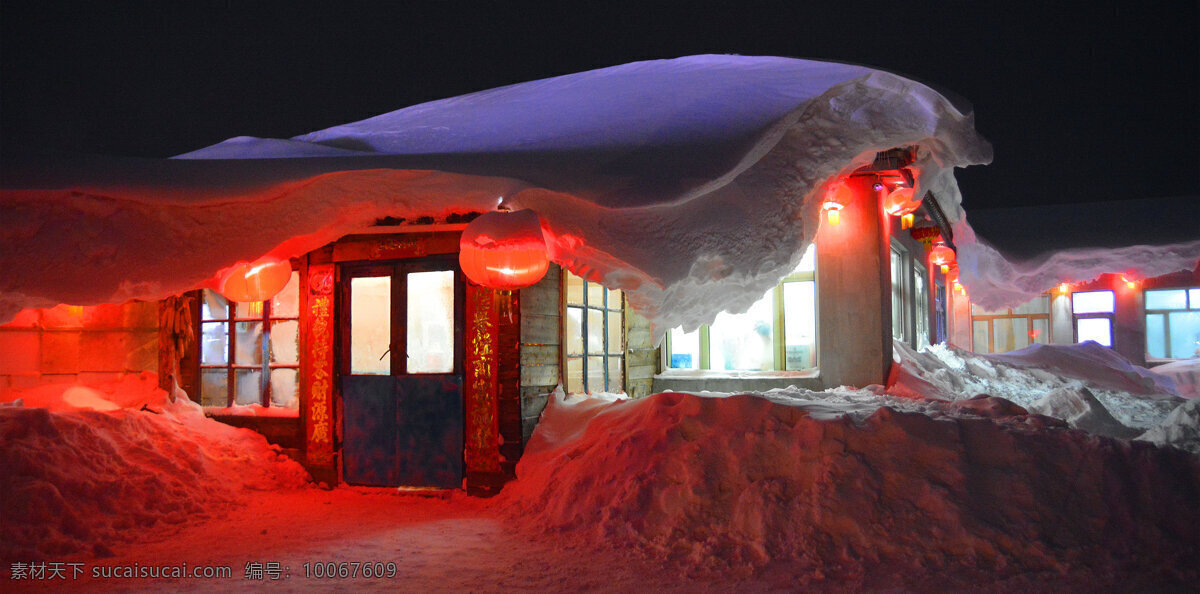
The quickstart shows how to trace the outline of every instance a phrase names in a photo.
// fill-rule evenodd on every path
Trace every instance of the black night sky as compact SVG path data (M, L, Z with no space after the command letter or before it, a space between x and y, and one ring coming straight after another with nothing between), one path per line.
M581 9L568 2L534 12L503 3L329 3L317 8L291 3L236 2L61 5L3 0L0 4L0 150L6 156L25 152L62 151L165 158L239 135L288 137L431 100L508 84L639 60L703 53L732 53L840 60L884 68L952 91L974 104L977 129L995 145L995 163L958 172L967 208L1200 195L1200 3L1189 1L1142 3L1091 3L1072 11L1051 3L940 3L935 10L908 3L786 3L775 6L734 2L720 9L693 2L662 9L645 2L624 8L610 1Z

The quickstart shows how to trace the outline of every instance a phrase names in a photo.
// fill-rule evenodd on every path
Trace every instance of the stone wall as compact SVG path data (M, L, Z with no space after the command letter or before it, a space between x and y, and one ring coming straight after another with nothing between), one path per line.
M11 323L0 326L0 392L15 388L27 388L45 384L71 382L92 383L118 379L122 373L147 371L158 372L158 304L153 302L130 302L122 305L106 305L82 307L61 305L50 309L34 309L22 311Z

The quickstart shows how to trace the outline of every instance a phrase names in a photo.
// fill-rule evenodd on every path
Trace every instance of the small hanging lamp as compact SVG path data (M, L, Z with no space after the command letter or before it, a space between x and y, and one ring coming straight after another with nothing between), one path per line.
M890 215L900 217L902 229L910 229L913 225L913 213L922 205L922 199L916 197L914 188L901 187L892 191L884 198L883 205L884 210Z
M838 182L826 192L826 196L822 205L822 210L826 212L827 219L830 225L836 226L840 224L840 211L851 203L854 197L853 191L848 185L843 182Z
M956 261L956 255L954 250L940 242L930 251L929 258L930 263L940 267L941 272L944 274L949 273L950 265Z
M546 273L549 263L546 245L538 215L533 210L520 210L515 212L499 211L485 213L468 224L460 239L460 264L464 273L472 282L498 290L516 290L536 284Z

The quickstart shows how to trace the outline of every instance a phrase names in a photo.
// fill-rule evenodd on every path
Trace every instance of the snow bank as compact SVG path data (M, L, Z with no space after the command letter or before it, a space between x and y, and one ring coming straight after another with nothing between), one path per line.
M62 559L77 554L106 556L111 543L145 538L145 530L217 515L240 501L245 490L268 490L306 485L307 472L254 431L231 427L205 418L200 406L183 399L170 404L150 373L95 387L63 385L7 393L15 402L0 405L0 501L4 502L0 527L0 560Z
M1152 368L1153 373L1169 378L1173 381L1180 396L1184 398L1195 398L1200 397L1200 358L1195 358L1176 361Z
M1054 410L1075 418L1076 422L1095 421L1100 412L1088 416L1080 407L1094 407L1099 403L1120 425L1143 431L1160 424L1183 400L1174 394L1174 386L1170 379L1133 364L1116 353L1093 342L1071 345L1036 345L1001 355L979 355L943 344L930 346L918 353L902 342L894 342L894 363L888 385L888 394L919 399L961 400L981 393L1004 398L1031 410L1041 411ZM1065 404L1066 391L1077 393L1085 388L1098 402L1092 403L1078 393L1075 404ZM1114 436L1126 436L1126 432L1110 424L1105 433ZM1090 424L1095 429L1102 425Z
M519 466L517 481L504 488L499 503L520 522L671 563L690 573L752 572L781 564L797 576L797 589L830 580L851 585L881 574L901 582L908 576L937 574L948 580L977 572L992 581L1035 570L1072 576L1072 583L1087 584L1092 577L1137 572L1183 583L1196 577L1195 557L1200 551L1200 460L1186 452L1055 429L1051 418L1017 414L1020 407L998 406L999 399L978 399L970 406L895 400L863 391L815 393L795 389L712 399L684 393L662 393L639 400L608 402L552 398ZM955 409L996 409L994 420Z
M493 209L498 203L539 212L554 260L580 275L627 292L631 305L648 317L660 334L675 325L693 329L723 310L743 311L794 268L818 229L820 199L829 180L869 162L878 150L915 146L918 192L933 191L952 222L963 218L952 168L991 161L991 147L974 132L972 117L923 84L861 66L782 58L708 55L636 63L520 84L425 104L286 140L238 138L167 161L110 159L8 167L2 179L0 237L0 322L9 319L21 308L159 298L209 283L222 269L263 256L294 257L348 234L366 232L378 217L414 218Z
M1137 439L1151 442L1162 445L1169 445L1200 454L1200 399L1192 399L1173 410L1162 423L1141 435Z

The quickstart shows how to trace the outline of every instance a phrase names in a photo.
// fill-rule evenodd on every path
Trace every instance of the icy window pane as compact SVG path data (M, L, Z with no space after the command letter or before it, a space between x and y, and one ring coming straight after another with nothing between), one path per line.
M1049 300L1047 296L1042 296L1013 308L1013 313L1018 314L1049 314Z
M1187 309L1187 291L1181 289L1177 290L1154 290L1145 292L1145 309L1150 310L1158 310Z
M262 374L260 370L252 370L236 369L235 374L236 388L235 403L241 405L258 404L262 404L262 388L261 384Z
M582 325L583 309L578 307L567 307L566 333L567 349L568 354L573 355L578 355L583 354L583 346Z
M1200 287L1195 289L1189 289L1188 294L1189 292L1190 309L1200 309Z
M670 331L670 367L678 369L698 369L700 364L700 344L699 340L700 334L699 330L685 334L679 326Z
M201 320L222 320L228 318L228 312L227 301L220 294L207 289L203 289L201 297Z
M606 391L616 393L624 391L622 357L608 357L608 385Z
M294 409L298 409L297 384L298 371L294 369L272 369L270 377L271 387L271 405L275 407Z
M583 305L583 287L584 281L579 277L567 271L567 276L566 287L567 291L566 300L567 304L579 305Z
M407 372L412 373L448 373L454 371L454 272L450 270L413 273L407 274Z
M1170 357L1178 359L1194 358L1200 356L1200 312L1174 312L1167 315L1170 335Z
M298 364L298 340L299 322L295 320L272 322L271 333L269 341L270 351L270 362L284 364Z
M903 265L904 259L902 254L893 250L890 257L891 274L892 306L891 310L892 316L892 335L895 340L905 340L904 291L904 269Z
M783 283L784 332L785 344L785 370L801 370L816 367L816 331L815 286L813 281Z
M606 307L611 310L617 310L622 309L623 305L622 294L621 290L607 290L607 296Z
M588 309L587 310L587 332L588 354L602 354L605 352L604 339L605 335L604 318L604 312L600 310Z
M201 369L201 390L200 399L202 406L211 407L227 407L228 401L227 369Z
M235 308L235 318L240 319L262 319L264 313L263 302L238 302L234 304Z
M588 282L586 284L587 302L588 307L601 308L605 307L605 303L604 298L607 291L602 285L594 282Z
M262 354L263 322L235 322L235 328L236 342L234 354L234 363L240 365L258 365L262 363Z
M1030 342L1029 335L1029 329L1028 318L1012 318L1013 346L1013 350L1024 348L1028 346Z
M1001 318L992 320L993 336L993 352L1001 353L1010 351L1016 349L1012 320L1007 318Z
M391 340L391 277L360 277L351 279L350 318L351 346L351 373L366 375L390 375L390 356L384 356L389 352Z
M772 288L744 314L720 313L710 328L710 361L712 369L738 370L769 370L774 368L773 345L773 335L774 292Z
M293 272L286 287L271 300L271 316L277 318L291 318L298 317L299 313L299 272Z
M205 365L223 365L228 363L228 323L202 323L201 328L201 363Z
M623 326L622 313L618 312L610 312L607 314L608 322L608 329L607 352L611 354L622 354L624 349L623 338Z
M567 380L566 391L571 394L579 394L584 392L583 383L583 365L582 358L567 358Z
M1089 340L1094 341L1104 346L1112 347L1111 332L1111 321L1107 318L1083 318L1076 321L1076 330L1078 341L1081 343Z
M604 378L605 368L605 362L604 357L588 357L587 364L587 368L586 389L588 393L596 393L605 391L606 389Z
M985 354L989 353L989 338L988 321L984 320L972 322L972 335L973 351L977 353Z
M1164 314L1148 314L1146 317L1146 330L1147 352L1149 356L1159 358L1167 358L1167 346L1165 325L1166 321Z
M929 308L930 302L926 282L926 270L921 266L914 263L913 270L914 304L914 313L916 337L916 345L918 349L929 346Z
M1033 328L1030 333L1031 342L1042 344L1049 344L1049 339L1048 320L1041 318L1034 318L1032 321Z
M1099 313L1112 313L1114 309L1114 293L1111 291L1093 291L1089 292L1077 292L1072 294L1072 306L1074 314Z

